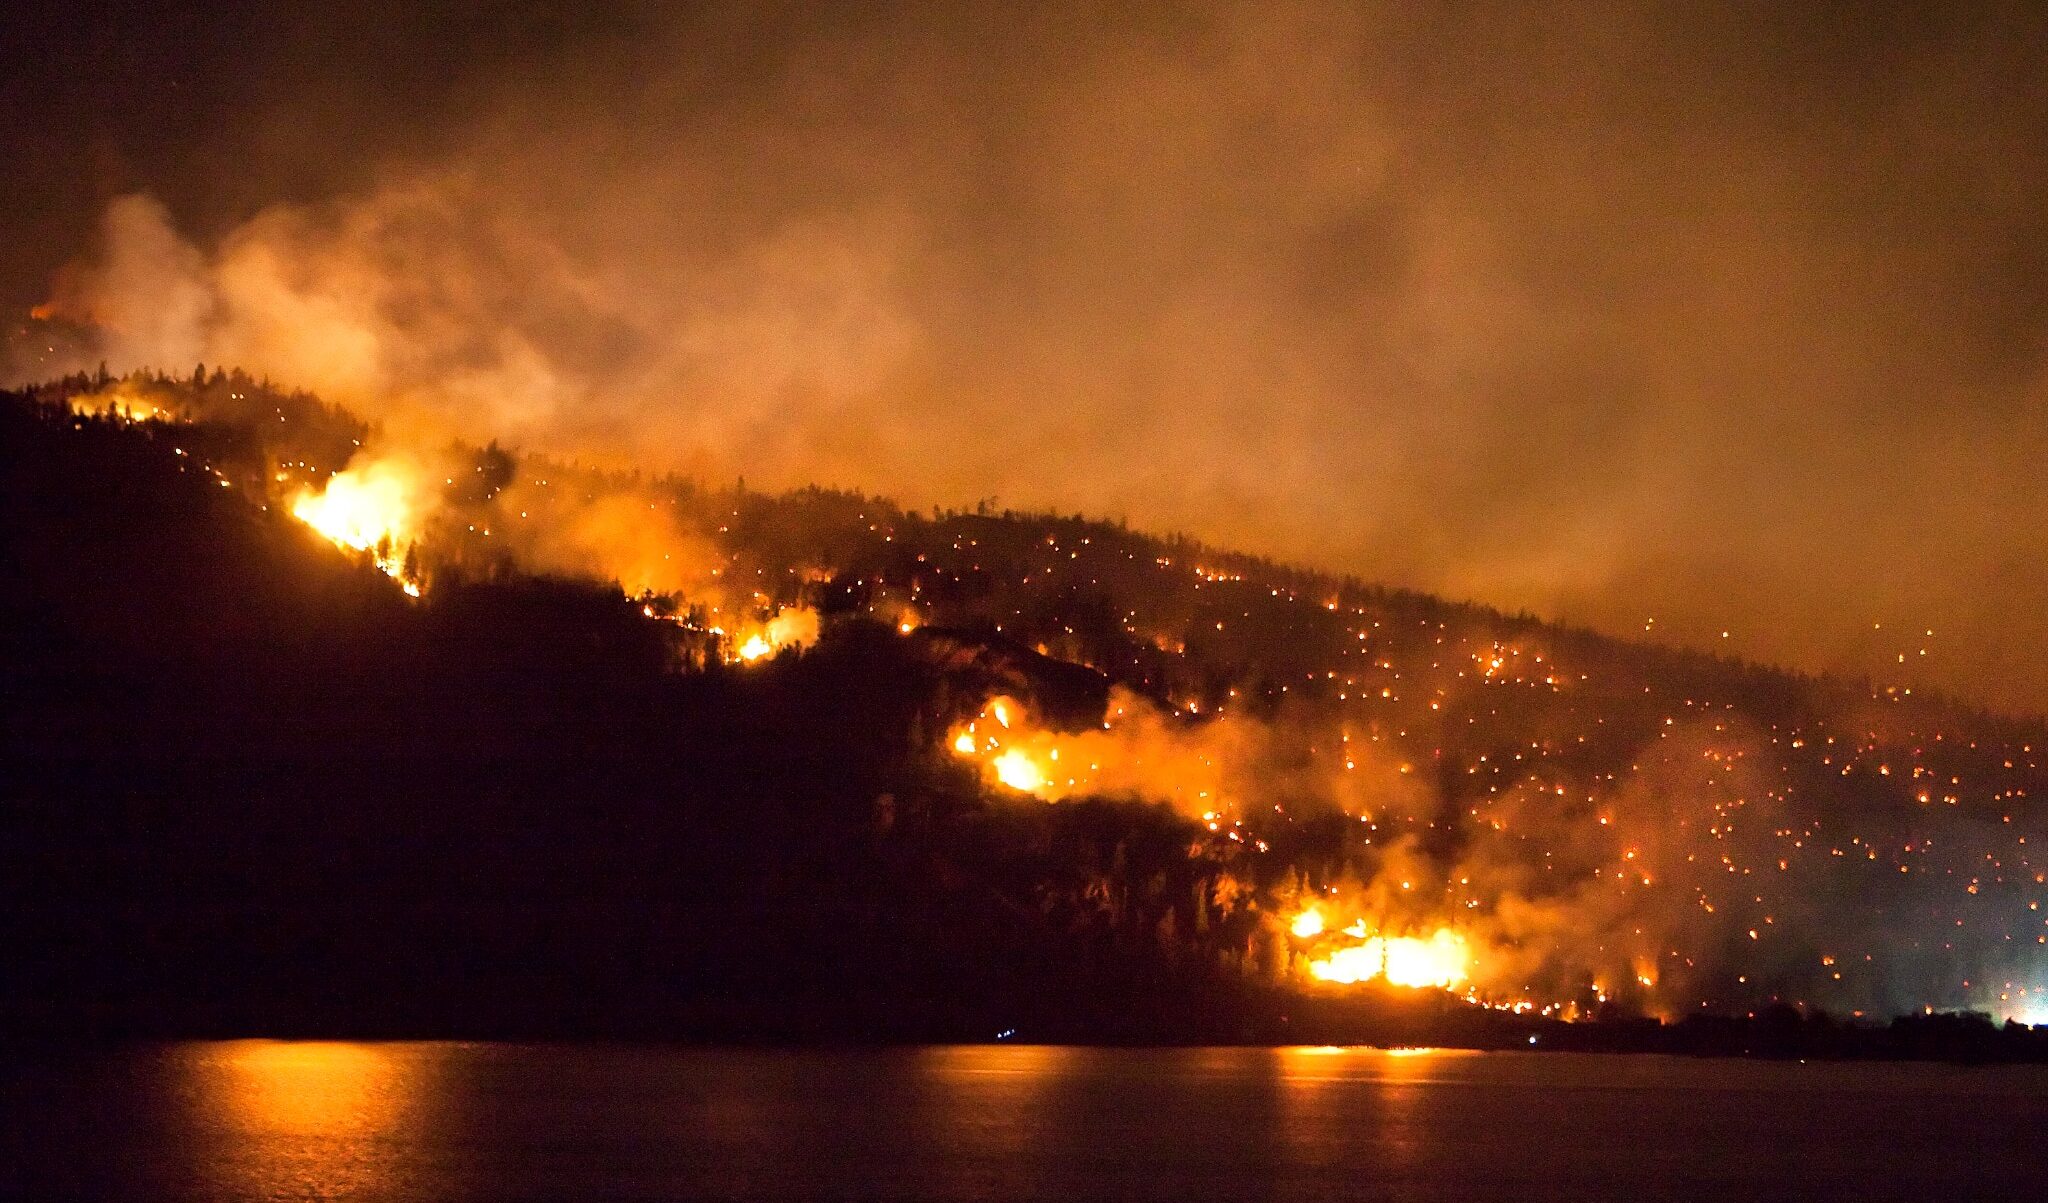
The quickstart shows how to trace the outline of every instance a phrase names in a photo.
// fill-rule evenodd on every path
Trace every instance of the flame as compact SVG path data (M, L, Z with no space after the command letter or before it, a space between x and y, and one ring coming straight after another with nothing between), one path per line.
M1012 749L997 755L990 763L998 780L1005 785L1022 792L1034 793L1045 787L1047 780L1045 771L1027 754L1019 750Z
M1429 940L1401 937L1385 938L1385 977L1391 984L1414 987L1453 988L1466 982L1469 971L1469 954L1464 940L1448 929L1439 929Z
M174 421L176 414L158 402L164 398L145 395L141 389L123 380L104 390L76 395L69 399L69 408L75 415L114 418L127 422Z
M815 643L819 635L819 617L815 610L807 606L793 606L780 609L769 619L733 634L737 642L729 658L735 662L752 664L786 648L803 648Z
M1427 938L1368 934L1362 920L1344 929L1343 934L1359 941L1333 950L1309 962L1308 973L1317 980L1347 985L1377 979L1403 987L1451 989L1467 984L1471 975L1471 951L1465 938L1448 928L1440 928ZM1297 915L1289 928L1297 938L1308 939L1319 935L1326 929L1319 909L1311 907Z
M380 461L334 474L322 490L302 492L292 501L291 514L340 547L370 554L379 569L398 582L409 596L419 597L419 583L408 575L405 560L416 539L417 507L413 499L417 488L410 474L389 461Z
M1168 802L1190 817L1200 815L1213 833L1234 822L1222 775L1229 761L1223 739L1236 733L1219 727L1203 732L1181 730L1142 698L1113 688L1108 709L1100 725L1066 733L1040 726L1023 702L1003 695L990 699L974 719L954 725L945 738L955 755L980 760L986 779L1054 803L1076 795L1116 795Z
M957 726L947 740L955 754L964 757L982 757L986 774L1010 789L1055 802L1078 785L1078 777L1055 778L1052 771L1060 758L1059 738L1051 732L1026 730L1024 708L1012 698L998 697L991 700L976 720ZM985 735L981 733L982 723L992 724Z

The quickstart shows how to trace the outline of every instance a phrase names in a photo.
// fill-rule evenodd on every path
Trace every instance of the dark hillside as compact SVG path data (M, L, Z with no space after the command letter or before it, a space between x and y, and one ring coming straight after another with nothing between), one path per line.
M1270 1039L1368 1036L1515 1042L1565 1016L1734 1015L1697 1047L1746 1047L1751 1014L1881 1016L1931 1006L2031 1017L2045 1001L2040 727L1878 684L1807 678L1317 575L1074 517L914 511L824 488L779 495L581 468L495 447L444 449L416 542L352 553L293 516L297 497L364 461L378 434L314 399L216 372L193 381L72 379L0 403L0 545L5 639L5 1009L15 1030L86 1033L285 1032L892 1038ZM1330 976L1366 939L1338 932L1351 918L1390 937L1454 939L1468 963L1438 991ZM794 614L811 628L752 653L740 640ZM1664 1047L1676 1028L1565 1038ZM1316 906L1333 910L1327 931L1293 922ZM1031 762L1013 778L995 749Z

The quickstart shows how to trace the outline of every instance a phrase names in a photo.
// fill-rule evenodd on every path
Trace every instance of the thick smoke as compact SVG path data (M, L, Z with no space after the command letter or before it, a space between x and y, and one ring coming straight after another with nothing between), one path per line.
M698 598L720 590L714 572L723 559L701 533L676 520L673 510L655 491L630 489L564 498L543 477L528 475L516 480L497 495L497 524L493 531L514 561L529 571L615 580L627 594L683 594Z
M2048 56L2039 12L1945 19L1873 9L1850 19L1776 7L1711 14L1597 5L1565 13L1257 3L1189 14L1070 7L806 13L776 6L687 14L625 5L578 23L495 34L419 20L367 45L412 66L388 102L313 70L311 50L285 37L252 72L265 106L191 140L186 157L115 178L183 203L124 196L107 211L104 241L59 280L54 311L100 323L114 367L227 362L310 388L423 438L450 434L779 486L819 480L886 491L907 501L1079 508L1382 579L1580 621L1815 667L1854 667L2025 707L2048 701L2048 599L2043 593L2041 316L2047 311ZM270 179L291 182L292 201L263 204Z
M1448 778L1416 760L1414 749L1379 743L1358 726L1297 708L1265 718L1233 712L1193 719L1121 688L1112 690L1099 727L1056 730L1015 697L995 697L945 733L949 754L975 769L995 794L1056 804L1089 797L1162 804L1213 835L1202 856L1235 846L1244 880L1262 882L1272 939L1305 962L1369 951L1368 938L1451 939L1465 952L1457 985L1492 1004L1585 1010L1606 1003L1672 1018L1779 1002L1881 1016L1935 1002L2013 1013L2036 987L2040 968L2034 911L2022 907L2025 838L2018 839L2019 865L2001 865L2016 849L2007 826L1928 809L1905 815L1878 804L1818 808L1786 787L1784 740L1733 714L1666 724L1627 754L1635 772L1591 775L1533 756L1493 788L1452 764ZM1960 905L1952 871L1889 873L1898 850L1941 844L1953 862L1985 873L1985 905ZM1444 704L1462 710L1478 699L1453 693ZM1319 922L1305 930L1292 922L1311 908ZM1275 883L1274 864L1299 875Z

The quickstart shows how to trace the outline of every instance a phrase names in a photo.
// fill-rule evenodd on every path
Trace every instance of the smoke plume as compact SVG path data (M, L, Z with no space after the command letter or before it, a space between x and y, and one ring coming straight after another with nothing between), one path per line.
M236 363L370 413L403 438L496 437L524 447L779 486L821 480L925 502L1076 509L1616 631L1956 689L2010 707L2048 703L2042 462L2048 88L2039 11L1944 17L1881 5L1849 21L1769 7L1710 14L1603 4L1570 11L1255 3L1211 9L793 9L619 5L570 18L309 16L256 27L243 54L198 48L174 71L203 98L148 154L114 144L96 178L113 199L94 248L70 243L50 311L95 324L114 367ZM50 79L53 129L89 107L70 80Z

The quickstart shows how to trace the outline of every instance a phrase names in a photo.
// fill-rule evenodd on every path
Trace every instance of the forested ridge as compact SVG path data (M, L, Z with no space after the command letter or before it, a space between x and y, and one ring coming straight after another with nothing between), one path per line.
M1896 1011L1987 1007L1987 970L2022 1000L2041 987L2040 726L1875 683L1816 678L1578 631L1059 515L911 509L818 487L785 494L581 466L495 445L449 447L435 522L408 551L349 552L294 517L289 498L345 469L377 432L315 398L203 366L189 377L75 378L7 396L0 406L0 563L6 564L6 1013L14 1030L82 1035L303 1033L800 1039L1383 1040L1844 1051L2021 1050L2025 1032L1939 1016L1883 1028ZM1395 874L1441 874L1442 897L1370 904L1387 924L1491 907L1473 879L1515 865L1499 895L1588 917L1586 947L1553 953L1540 926L1487 928L1542 1006L1365 980L1342 990L1306 974L1331 936L1289 934L1287 918L1321 898L1374 900ZM1016 699L1050 740L1080 738L1143 708L1147 773L1189 748L1227 798L1212 805L1107 769L1038 801L947 744L995 698ZM584 542L519 533L562 504L561 531L616 496L657 507L663 535L717 568L715 592L633 588ZM733 656L739 609L816 614L816 637L757 658ZM1668 867L1611 888L1602 869L1655 857ZM1603 934L1660 915L1640 949ZM1649 956L1636 985L1600 971ZM1741 786L1695 786L1692 761Z

